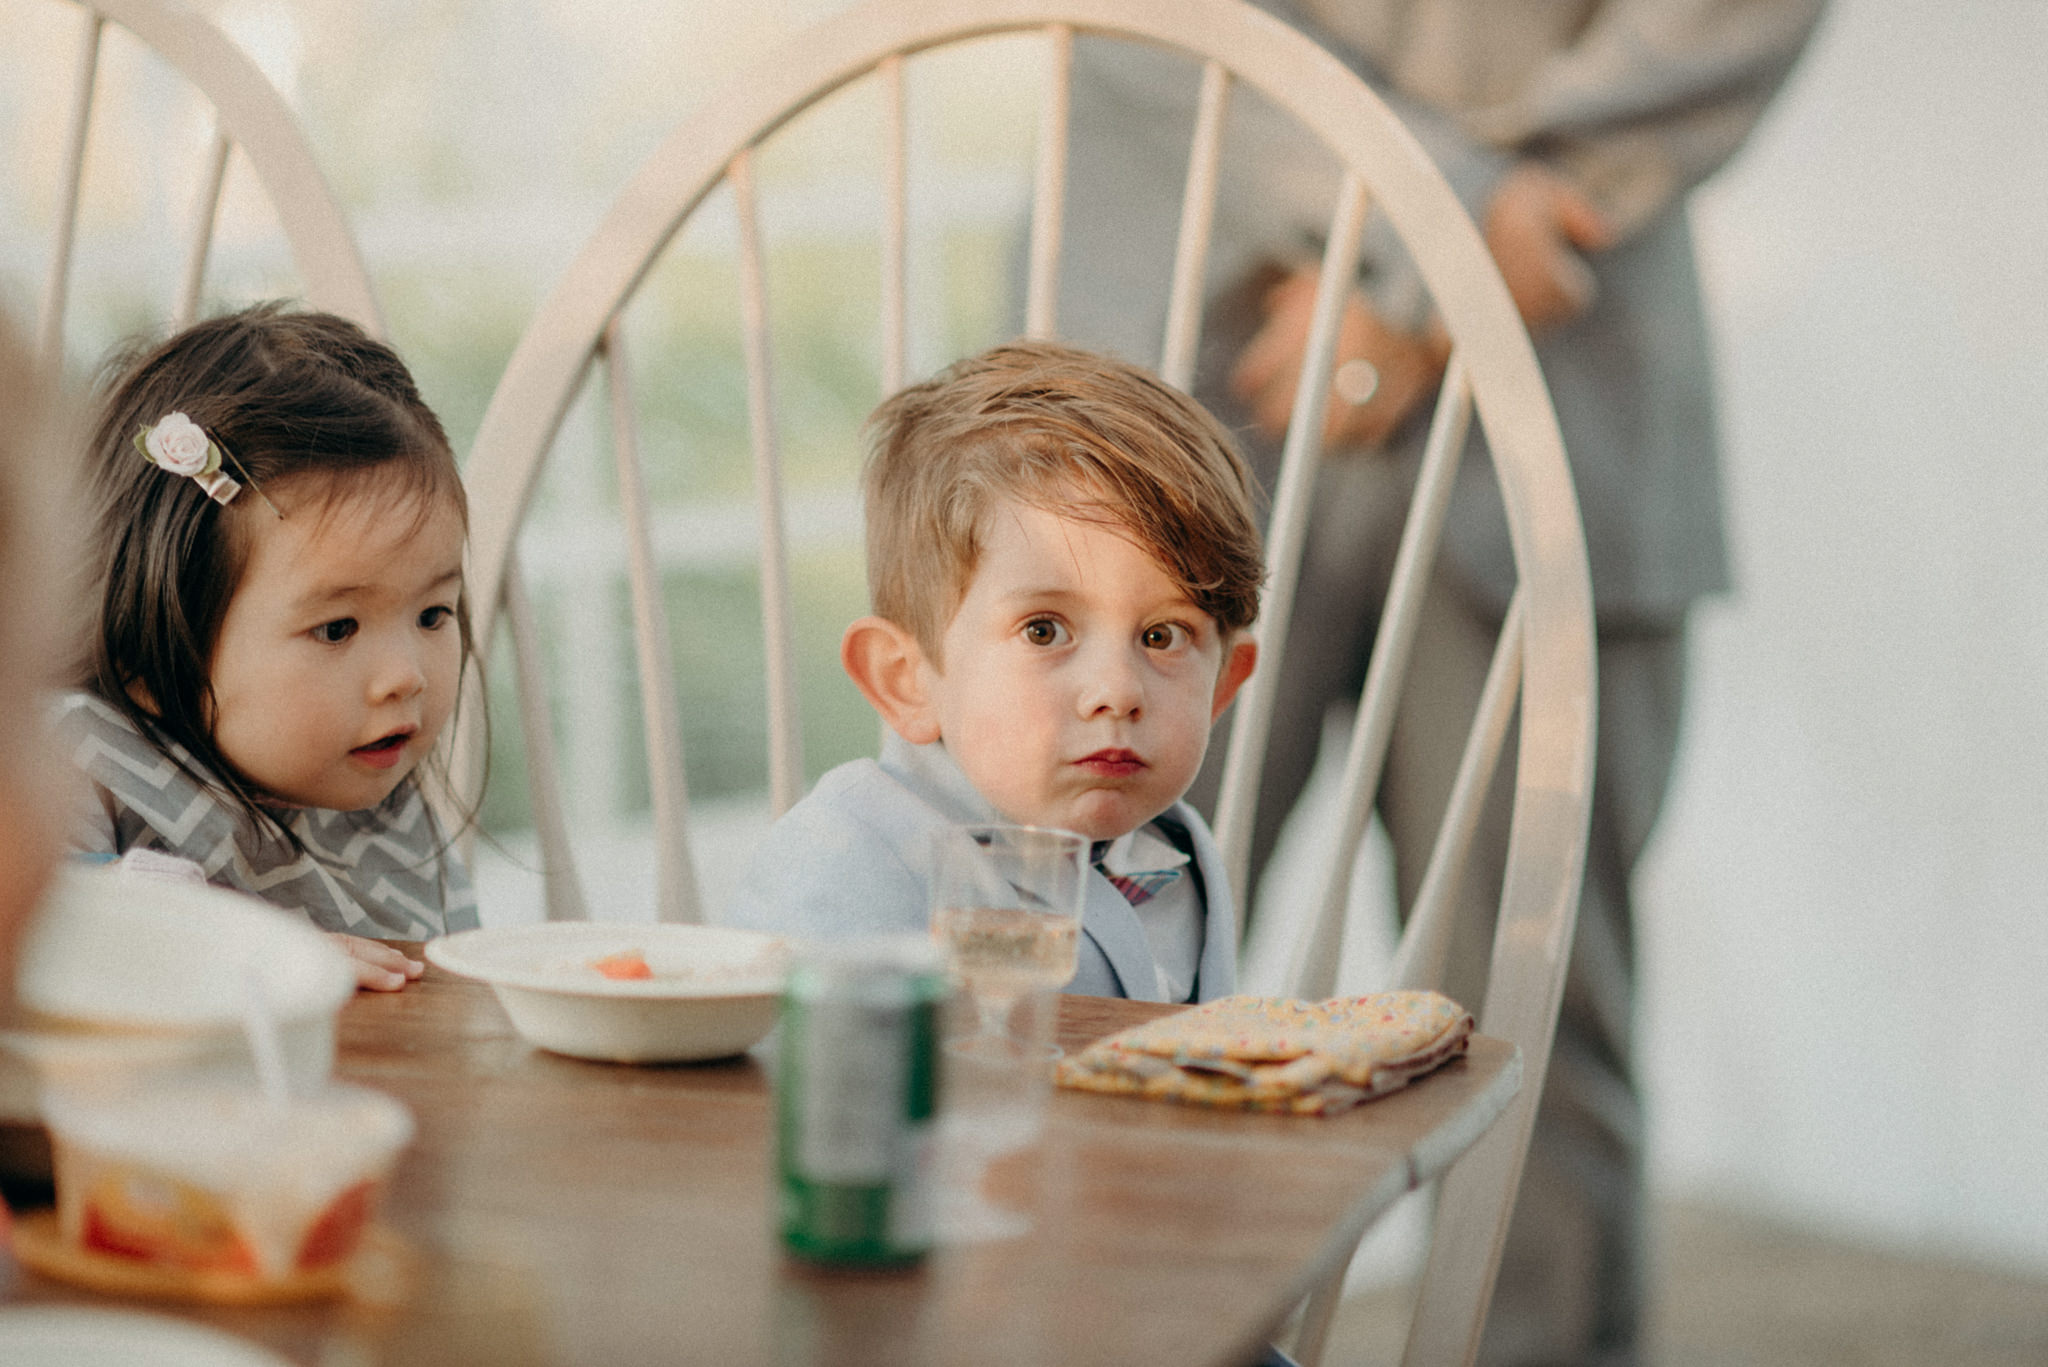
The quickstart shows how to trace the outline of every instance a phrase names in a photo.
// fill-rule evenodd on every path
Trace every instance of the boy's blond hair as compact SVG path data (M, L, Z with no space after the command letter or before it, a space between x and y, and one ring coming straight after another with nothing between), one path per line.
M864 483L869 587L874 613L910 630L923 650L942 668L938 642L977 569L984 517L1005 498L1077 518L1116 524L1142 545L1226 633L1248 627L1256 616L1264 569L1247 468L1227 430L1194 400L1141 369L1115 359L1053 343L1019 341L961 361L886 400L867 420Z

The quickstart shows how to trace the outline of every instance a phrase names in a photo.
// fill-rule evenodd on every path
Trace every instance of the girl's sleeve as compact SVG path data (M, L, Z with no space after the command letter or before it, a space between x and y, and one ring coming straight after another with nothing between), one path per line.
M443 928L446 934L479 928L480 924L479 906L472 876L457 847L451 842L441 852L444 893Z
M68 797L64 837L67 849L74 854L91 859L113 860L121 854L111 794L103 787L78 771L67 768L62 775Z
M48 719L47 742L60 762L51 766L49 796L62 807L63 840L68 851L87 859L111 861L122 853L118 832L117 802L110 790L93 776L90 757L104 750L109 738L92 704L80 694L67 694L59 698Z

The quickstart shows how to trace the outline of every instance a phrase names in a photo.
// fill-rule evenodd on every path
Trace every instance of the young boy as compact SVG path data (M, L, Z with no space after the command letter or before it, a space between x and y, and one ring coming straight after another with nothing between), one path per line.
M1208 1000L1234 990L1236 935L1231 896L1203 819L1179 799L1201 766L1211 727L1253 669L1257 646L1249 636L1264 572L1247 471L1225 430L1192 400L1133 366L1054 344L997 346L887 400L868 421L865 479L868 575L874 614L852 623L842 640L842 665L888 726L879 758L838 766L775 825L726 918L733 923L817 937L925 929L931 832L953 823L1001 821L1073 829L1097 843L1083 914L1080 965L1068 991L1166 1001Z

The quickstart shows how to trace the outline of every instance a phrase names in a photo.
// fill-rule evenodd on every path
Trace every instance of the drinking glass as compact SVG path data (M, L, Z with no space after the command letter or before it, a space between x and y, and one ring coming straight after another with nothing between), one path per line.
M1059 829L1009 825L968 825L942 830L934 840L930 911L933 934L977 1010L978 1034L988 1049L1009 1038L1009 1017L1019 998L1036 989L1058 991L1076 971L1089 842L1083 836Z
M968 1242L1016 1236L1029 1228L1028 1219L983 1200L977 1188L993 1158L1029 1147L1042 1129L1057 1051L1051 1040L1057 993L1075 973L1090 842L1073 832L1024 826L978 825L953 827L937 834L932 850L931 927L971 1012L948 1023L943 1049L937 1231L940 1242Z

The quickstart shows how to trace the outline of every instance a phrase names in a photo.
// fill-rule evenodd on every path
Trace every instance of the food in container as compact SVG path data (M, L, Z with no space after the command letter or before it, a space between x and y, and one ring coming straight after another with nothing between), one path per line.
M86 1254L184 1271L275 1283L337 1267L357 1252L397 1155L413 1133L412 1116L401 1103L376 1091L338 1086L276 1103L255 1090L225 1085L182 1085L109 1093L58 1093L45 1098L55 1149L58 1228L63 1244Z
M630 949L603 956L591 961L589 965L603 977L614 980L648 980L654 976L653 970L638 949Z

